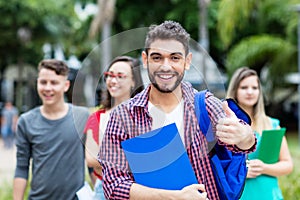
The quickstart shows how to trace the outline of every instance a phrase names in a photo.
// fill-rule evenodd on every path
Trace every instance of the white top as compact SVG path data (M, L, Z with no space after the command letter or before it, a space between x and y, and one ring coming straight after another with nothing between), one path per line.
M106 112L100 114L99 130L99 139L98 137L99 143L101 146L102 142L104 135L108 122L110 115L110 111L106 111Z
M175 123L178 129L180 135L183 142L184 144L184 126L183 122L184 110L184 105L183 98L178 105L169 113L166 113L162 110L161 110L159 106L157 106L153 105L149 100L148 110L150 114L153 119L152 128L152 130L174 123Z

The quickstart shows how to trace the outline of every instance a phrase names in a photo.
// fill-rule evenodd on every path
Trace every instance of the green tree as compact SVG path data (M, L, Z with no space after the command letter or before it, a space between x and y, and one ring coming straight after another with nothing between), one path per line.
M268 66L274 77L279 73L281 77L283 72L289 72L295 70L295 55L297 47L295 45L295 37L296 27L295 25L296 13L292 11L292 5L291 1L270 0L255 1L253 0L243 0L239 1L229 0L221 0L218 18L218 32L222 41L224 50L226 51L228 56L227 58L226 67L230 75L236 68L246 65L256 69L259 73L263 67ZM285 63L284 71L281 65Z
M254 69L260 74L264 69L268 72L267 76L261 77L266 97L274 97L268 100L267 105L273 108L267 111L275 116L282 108L282 103L289 96L294 93L296 89L296 85L291 85L286 82L285 77L288 73L297 71L297 40L296 36L297 30L297 13L293 11L293 7L298 0L288 0L284 1L278 0L263 0L259 1L251 0L242 0L238 1L230 0L221 0L218 15L218 33L222 42L226 58L224 63L230 79L232 73L238 68L242 66L248 66ZM284 88L286 92L288 87L292 90L280 99L276 99L276 93Z
M0 11L3 17L0 23L1 31L0 36L2 39L0 42L0 57L0 67L2 68L11 63L17 63L19 58L22 57L22 60L27 63L35 64L43 57L42 46L46 43L50 43L54 44L61 43L67 49L71 47L73 42L72 40L76 32L75 26L80 22L74 11L74 3L64 0L58 2L53 0L46 1L30 0L25 0L21 1L17 0L13 0L9 2L2 0L0 0ZM20 30L26 30L29 35L24 38L20 37Z
M7 66L17 65L18 69L18 77L16 90L14 93L17 107L22 111L23 101L25 95L22 89L27 80L23 80L22 76L25 64L27 65L36 66L39 61L43 58L44 54L43 49L43 44L48 43L54 45L61 45L67 53L74 51L77 28L81 26L80 22L74 10L74 3L67 0L57 1L51 0L47 1L29 0L13 0L8 2L3 0L0 0L0 11L3 18L0 23L1 30L0 35L1 39L0 44L0 70L2 75Z
M257 1L251 0L243 0L239 1L229 0L221 0L218 18L218 32L223 43L223 47L227 54L227 58L225 63L227 71L230 75L238 68L246 65L257 70L260 73L265 66L269 69L269 80L272 81L271 85L278 86L283 83L282 75L296 70L297 62L296 58L297 48L295 41L296 26L295 21L297 18L296 13L292 11L292 1L268 0Z

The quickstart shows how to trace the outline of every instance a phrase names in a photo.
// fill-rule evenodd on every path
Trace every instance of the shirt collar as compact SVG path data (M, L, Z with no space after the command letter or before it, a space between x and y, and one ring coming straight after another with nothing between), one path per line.
M148 109L148 107L149 93L151 88L151 84L149 84L142 92L134 97L135 100L133 104L133 107L143 107L144 109ZM193 104L194 94L196 91L189 82L182 82L181 85L184 102L190 105L192 105Z

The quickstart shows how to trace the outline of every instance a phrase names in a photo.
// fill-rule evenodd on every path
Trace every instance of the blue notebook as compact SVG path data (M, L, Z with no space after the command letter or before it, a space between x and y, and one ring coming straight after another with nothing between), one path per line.
M163 127L124 141L121 144L133 175L136 183L153 188L173 190L179 190L186 186L196 183L198 183L193 170L184 146L175 123Z

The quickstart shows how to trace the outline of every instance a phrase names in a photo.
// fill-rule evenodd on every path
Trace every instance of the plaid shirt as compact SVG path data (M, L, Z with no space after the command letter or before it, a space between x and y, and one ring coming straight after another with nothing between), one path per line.
M131 172L130 174L129 166L126 160L125 155L121 147L121 142L144 133L151 131L152 119L148 111L148 104L150 85L144 91L137 95L132 99L120 105L111 113L111 117L108 123L103 142L100 149L99 156L99 161L102 166L104 186L103 186L105 195L107 199L129 199L130 188L134 180ZM192 88L190 84L184 82L181 84L184 102L184 128L185 146L197 179L200 184L204 184L210 200L219 199L218 194L208 156L206 140L199 127L195 113L194 102L194 95L196 91ZM211 93L206 93L206 105L214 130L218 120L225 116L220 100L214 97ZM237 152L241 152L237 147L227 144L227 148ZM243 152L247 153L254 150L255 146L249 150Z

